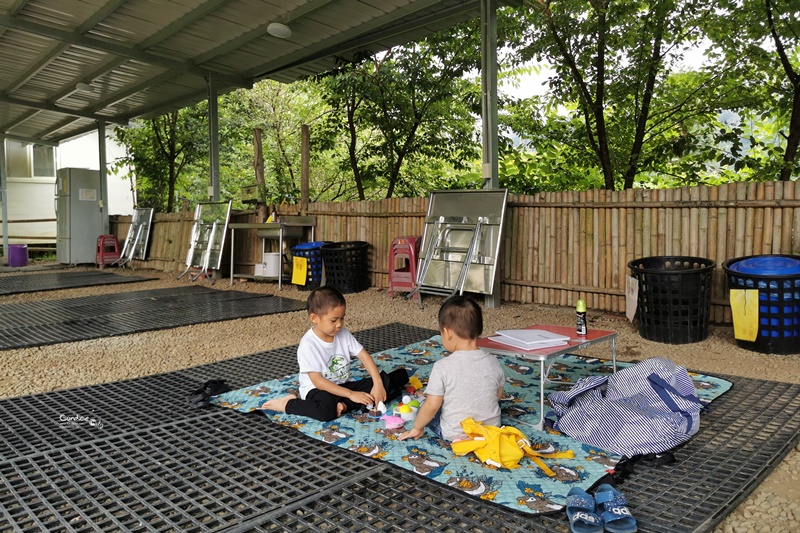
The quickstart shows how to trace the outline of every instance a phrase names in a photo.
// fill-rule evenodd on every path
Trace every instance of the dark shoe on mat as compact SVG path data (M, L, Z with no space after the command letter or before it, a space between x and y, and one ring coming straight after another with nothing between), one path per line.
M574 533L602 533L603 529L603 523L602 518L595 513L595 502L592 496L579 487L573 487L569 492L566 501L566 511L570 524L571 531Z
M612 533L634 533L638 530L636 521L632 516L627 506L627 502L624 496L612 486L609 484L601 484L595 492L595 498L598 512L602 512L602 518L605 524L605 531Z
M191 407L196 408L201 408L209 406L211 397L232 390L223 380L209 380L203 384L200 388L191 393L188 398L188 401Z

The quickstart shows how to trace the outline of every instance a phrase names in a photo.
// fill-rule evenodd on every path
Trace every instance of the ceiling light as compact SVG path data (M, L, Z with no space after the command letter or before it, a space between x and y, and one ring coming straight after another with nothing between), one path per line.
M286 39L290 38L292 34L292 30L287 25L280 23L270 23L267 28L267 32L271 35L282 39Z
M78 91L90 92L94 93L95 89L92 85L86 83L80 82L78 83L77 83L75 87Z

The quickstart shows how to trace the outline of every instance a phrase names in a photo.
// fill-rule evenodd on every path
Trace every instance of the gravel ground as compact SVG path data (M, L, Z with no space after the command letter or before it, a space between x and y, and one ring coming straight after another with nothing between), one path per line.
M113 381L171 371L298 343L309 324L305 311L197 325L166 330L48 346L3 351L0 360L0 398L11 397ZM657 355L664 356L692 370L795 383L800 383L800 355L774 356L743 350L734 343L731 327L711 327L710 337L703 342L684 345L666 345L645 340L623 316L588 311L589 327L619 331L617 349L620 360L638 360ZM800 444L787 457L744 503L714 531L727 533L800 531ZM348 305L347 327L355 331L396 322L434 329L440 297L424 296L424 309L402 297L389 300L384 289L370 289L360 293L347 295ZM145 275L158 279L144 282L0 296L0 304L65 298L172 287L193 284L186 277L176 281L177 274L116 269L115 273ZM503 303L501 308L484 310L484 331L522 327L535 323L574 324L574 309L546 306ZM215 282L211 287L221 290L231 289L266 294L277 293L284 297L304 300L308 293L286 285L279 294L275 283L237 281L232 288L225 278ZM589 348L586 353L601 356L607 355L607 346ZM0 276L18 275L22 272L10 272Z

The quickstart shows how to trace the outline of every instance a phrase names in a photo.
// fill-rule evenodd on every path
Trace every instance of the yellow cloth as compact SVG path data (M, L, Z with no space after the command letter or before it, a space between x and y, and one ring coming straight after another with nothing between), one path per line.
M494 467L512 469L520 467L519 462L525 456L530 457L548 476L552 477L556 474L544 464L539 458L573 458L575 453L571 450L552 453L539 453L533 450L527 437L519 430L513 427L506 426L498 427L485 425L470 418L461 421L462 428L470 439L454 442L450 445L454 453L460 456L472 452L484 463Z
M759 291L756 289L730 289L730 301L732 312L734 327L734 335L736 339L746 341L756 341L759 327Z
M307 275L307 257L294 256L293 259L292 284L304 286L306 285Z

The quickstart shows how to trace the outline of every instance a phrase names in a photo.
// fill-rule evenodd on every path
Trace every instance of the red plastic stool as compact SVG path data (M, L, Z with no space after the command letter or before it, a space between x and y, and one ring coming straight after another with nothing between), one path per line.
M120 259L120 250L119 243L115 235L100 235L97 240L96 264L98 265L100 269L103 269L105 265L112 264Z
M417 258L420 252L421 236L406 236L394 238L390 249L389 264L389 285L388 296L392 298L395 290L406 292L412 291L416 285ZM398 267L398 261L402 261L402 266ZM418 299L418 294L415 294L413 298Z

